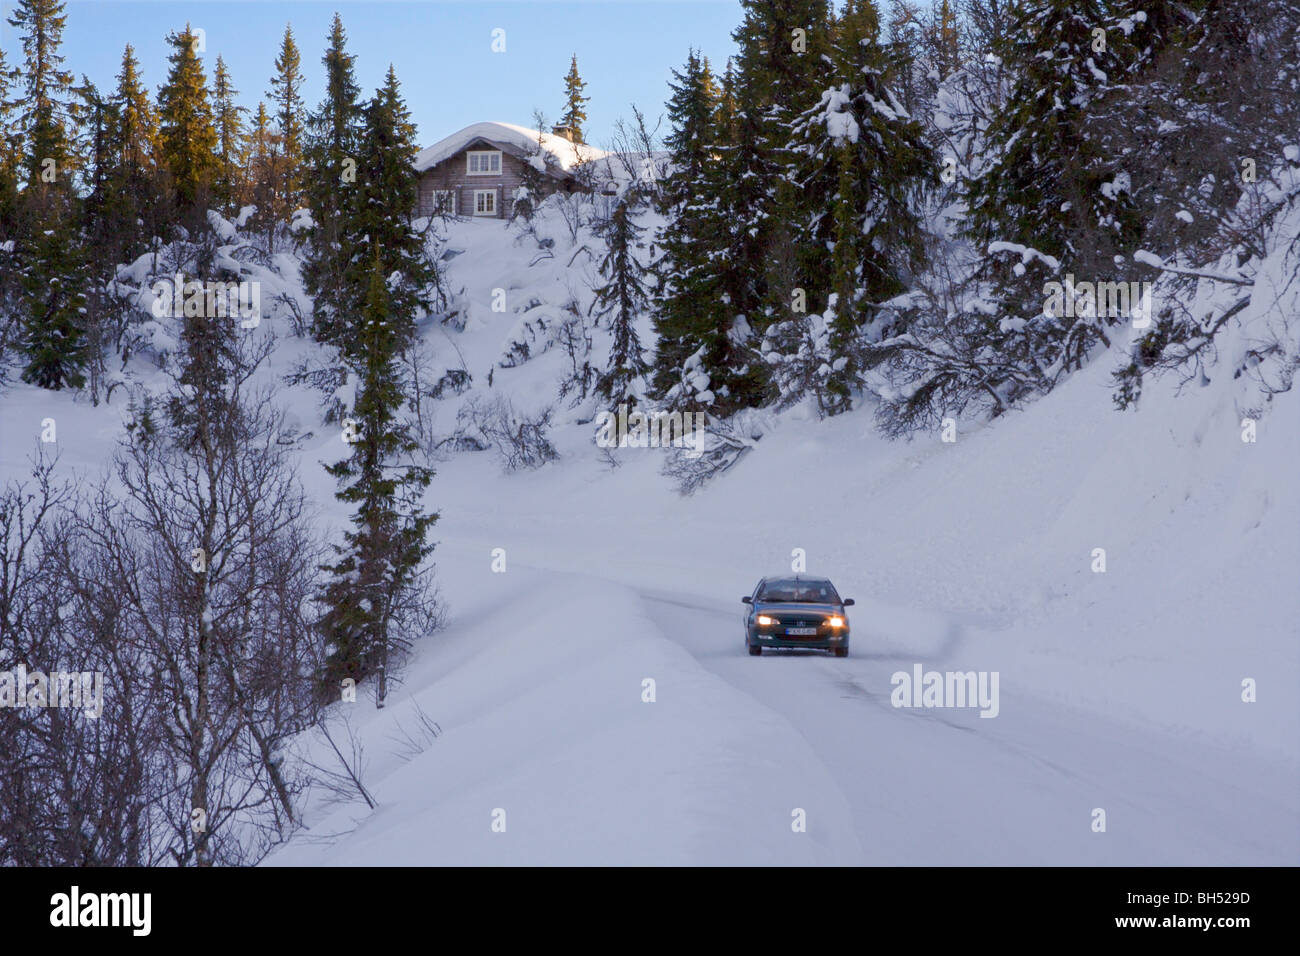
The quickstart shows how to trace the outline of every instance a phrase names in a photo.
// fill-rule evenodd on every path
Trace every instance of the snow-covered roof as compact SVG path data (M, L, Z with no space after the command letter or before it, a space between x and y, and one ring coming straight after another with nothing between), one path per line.
M453 156L478 138L513 147L523 153L531 152L539 144L539 131L503 122L482 122L472 124L419 152L413 162L418 171L424 171ZM564 138L550 133L541 133L540 143L545 150L553 155L561 169L568 170L584 161L588 162L606 157L605 151L583 144L575 145Z

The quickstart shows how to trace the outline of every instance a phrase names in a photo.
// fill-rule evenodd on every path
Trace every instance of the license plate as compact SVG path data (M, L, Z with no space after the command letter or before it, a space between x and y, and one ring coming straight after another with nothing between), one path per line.
M787 636L815 636L817 633L817 628L813 627L795 627L786 629Z

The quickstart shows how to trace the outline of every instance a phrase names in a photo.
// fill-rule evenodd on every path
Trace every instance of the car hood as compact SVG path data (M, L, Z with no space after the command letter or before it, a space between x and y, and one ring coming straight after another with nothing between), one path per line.
M777 603L755 602L755 609L782 614L843 614L843 608L840 604L820 603L790 602Z

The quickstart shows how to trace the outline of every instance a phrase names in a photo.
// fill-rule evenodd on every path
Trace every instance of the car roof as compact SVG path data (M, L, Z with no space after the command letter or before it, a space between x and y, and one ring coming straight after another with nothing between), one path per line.
M794 581L798 583L819 584L831 584L830 579L822 576L812 576L804 574L796 574L784 573L786 574L769 575L761 579L760 584L770 581L782 580L785 581Z

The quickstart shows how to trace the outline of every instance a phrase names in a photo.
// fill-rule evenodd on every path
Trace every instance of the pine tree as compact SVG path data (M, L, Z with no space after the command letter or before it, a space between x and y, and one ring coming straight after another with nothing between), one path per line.
M957 17L950 0L940 0L939 4L932 9L932 21L928 33L927 43L930 53L929 59L937 81L941 82L954 73L961 64Z
M109 101L114 123L110 135L115 160L108 176L107 190L115 196L120 206L119 214L104 223L105 238L116 233L118 247L114 261L129 261L142 251L150 236L157 234L164 211L160 209L159 131L157 115L141 77L134 49L128 44L124 50L116 88ZM113 256L106 248L102 253Z
M720 135L719 108L707 66L692 50L682 72L674 71L673 94L667 106L672 130L665 140L671 151L670 171L661 196L665 225L657 238L661 254L655 264L656 298L653 321L657 341L652 384L655 397L678 406L689 397L681 389L687 361L697 360L701 334L712 325L710 304L716 301L716 277L709 267L709 244L717 217L710 215L716 200L709 193Z
M1106 149L1102 127L1093 121L1095 109L1125 77L1132 51L1123 41L1124 33L1101 0L1046 0L1025 7L999 56L1018 74L1011 96L989 125L987 143L997 159L969 185L970 235L987 255L987 274L1001 285L997 314L987 320L988 345L994 352L1023 367L1044 370L1041 387L1048 388L1058 375L1078 368L1095 342L1108 340L1106 330L1119 316L1046 314L1042 291L1044 279L1068 272L1095 282L1125 280L1128 276L1116 272L1116 258L1132 251L1140 234L1140 219L1118 157Z
M432 470L398 461L416 451L417 443L397 415L404 399L398 358L414 341L416 317L428 303L430 281L435 278L423 252L423 239L410 228L416 209L415 134L391 65L385 83L368 105L358 173L358 200L342 234L351 254L347 265L349 286L364 289L363 298L345 314L356 317L335 339L342 358L360 384L352 417L359 429L352 456L328 469L337 480L350 483L337 493L340 500L357 506L353 530L347 533L345 545L335 549L340 560L325 569L334 576L322 595L328 609L321 624L331 648L324 675L324 687L333 690L344 677L375 676L377 704L383 707L392 652L406 642L398 609L418 591L418 568L432 548L425 539L438 514L424 514L419 501L432 476Z
M605 283L596 289L592 307L598 323L604 323L612 335L611 350L605 371L597 378L595 389L611 406L636 405L635 387L649 371L634 323L649 305L645 279L646 270L637 256L643 245L640 239L644 229L636 224L628 198L624 196L616 204L609 220L600 227L600 233L606 244L606 253L598 266Z
M827 0L743 0L744 20L732 35L740 49L734 68L728 63L700 189L690 192L662 237L661 280L655 320L660 337L655 360L654 395L676 407L697 402L722 415L761 404L772 395L765 365L757 360L756 339L787 303L795 281L796 254L786 234L802 208L795 184L796 158L789 149L791 121L815 102L828 68L831 16Z
M769 217L776 198L771 164L763 158L767 150L763 139L771 131L748 87L742 87L736 95L736 113L730 131L725 131L717 148L718 158L707 187L717 199L705 217L711 236L707 268L717 274L716 298L711 304L712 322L703 339L705 348L701 356L701 370L709 375L711 405L720 416L764 404L771 395L767 372L754 351L755 339L762 331L765 307L769 302L769 256L773 248L770 219L761 211L767 208Z
M745 18L732 35L740 49L736 61L739 85L744 87L772 137L764 141L770 148L779 149L786 143L781 128L813 104L823 86L825 63L830 50L831 10L827 0L741 0Z
M169 173L174 200L184 219L202 218L219 170L217 130L214 125L206 79L196 50L198 39L188 23L183 32L169 34L168 41L174 51L169 57L170 69L168 77L159 94L160 138L162 161Z
M18 187L22 159L21 140L15 124L15 101L11 99L10 84L14 78L7 65L3 50L0 48L0 236L13 237L18 234ZM13 253L0 246L0 308L4 307L16 292L14 267L10 259ZM5 343L0 341L0 355L4 350Z
M272 207L275 184L274 157L278 149L276 142L278 135L272 127L270 117L264 101L258 104L242 150L246 164L244 175L247 199L259 210L253 219L253 227L274 228L270 217L261 211Z
M396 362L401 343L376 248L358 329L346 359L361 382L352 415L358 431L352 456L327 469L340 482L350 482L336 494L340 500L355 506L354 529L345 533L345 545L334 547L339 561L322 569L333 575L322 596L327 609L320 624L329 646L323 681L327 694L345 678L377 677L377 706L384 704L392 652L407 642L394 624L395 606L402 593L415 587L419 566L434 547L425 540L438 515L423 512L419 499L434 474L431 469L412 464L398 465L398 458L411 455L419 446L396 416L404 398Z
M336 14L330 30L329 44L322 60L326 70L326 97L307 120L304 159L307 172L306 201L313 218L303 269L304 285L313 298L314 333L321 342L331 341L339 330L339 321L350 300L344 284L348 258L343 243L343 228L349 216L349 203L357 194L357 164L363 130L364 117L354 73L355 56L346 51L346 37L340 17Z
M809 290L809 307L814 313L827 309L826 354L815 359L822 370L816 388L821 411L832 415L848 409L869 356L863 352L864 338L876 338L893 331L874 326L870 337L863 334L873 317L869 309L899 294L920 267L924 246L918 212L920 188L938 178L932 154L923 141L920 125L908 116L893 93L888 56L880 41L878 12L873 0L849 0L835 24L832 83L819 104L801 116L794 133L799 193L804 208L794 221L802 259L797 270L799 285ZM799 354L809 337L796 333L802 320L793 316L781 333Z
M790 151L790 130L797 118L813 106L828 83L832 22L828 0L743 0L744 19L732 36L739 48L734 81L737 109L752 115L737 118L736 128L748 128L753 156L745 157L742 163L759 182L745 186L754 203L746 211L757 244L766 251L800 211L800 201L794 190L799 158ZM768 296L766 276L763 281L765 305L771 310L781 305L776 295ZM756 313L750 320L757 326L763 322Z
M222 214L229 217L238 211L241 202L247 194L247 186L243 173L245 162L243 151L245 141L243 115L248 111L237 103L238 92L234 87L224 60L218 56L214 70L212 96L218 147L218 170L214 184L214 198Z
M202 315L186 315L182 317L181 344L181 373L177 381L184 391L170 396L166 408L176 444L187 452L212 445L217 431L234 424L234 403L237 399L236 390L231 387L233 372L240 364L234 323Z
M397 333L402 350L413 340L415 319L432 308L439 280L437 271L425 250L425 237L413 228L418 196L418 175L412 163L418 149L414 124L403 99L395 72L390 65L385 82L366 107L364 135L358 158L356 198L343 222L343 244L347 247L343 286L357 296L367 285L373 256L377 254L388 285L391 312L400 324ZM355 297L351 306L340 315L357 314L360 303ZM340 332L346 349L348 331Z
M117 76L117 86L112 98L117 114L116 138L120 152L120 160L124 165L144 171L150 171L156 162L158 143L158 117L139 72L139 64L132 46L127 44L123 53L121 68Z
M17 130L25 144L26 181L29 186L39 182L52 171L55 176L70 182L75 157L69 151L68 132L71 126L71 97L72 73L60 69L64 59L59 53L66 17L64 0L20 0L8 22L20 32L24 61L20 74L24 80L24 94L17 120Z
M23 137L26 187L16 198L17 231L13 259L20 272L18 283L22 317L21 348L25 361L22 380L49 389L83 386L86 361L85 318L86 257L79 226L80 202L71 180L76 161L68 131L72 121L71 74L59 69L64 59L59 53L65 16L62 0L21 0L8 23L22 31L25 85L17 126Z
M85 316L88 277L87 262L78 231L76 206L62 191L50 190L52 196L43 203L41 227L23 247L20 259L23 269L22 280L26 325L22 348L26 361L21 380L47 389L80 388L85 384L84 369L87 363Z
M586 142L583 126L588 118L584 107L590 98L582 94L587 84L580 78L575 53L571 61L571 67L565 78L565 106L561 116L559 125L573 142L578 143Z
M766 373L753 352L754 324L760 318L767 289L767 236L755 225L752 212L768 194L770 184L758 150L759 119L744 87L735 92L734 107L725 121L720 107L713 124L703 175L695 183L681 182L688 191L660 236L661 257L655 268L658 279L654 323L658 338L651 393L674 411L703 406L721 416L762 403L767 395Z
M683 71L673 70L669 88L673 92L666 107L672 129L664 141L671 154L671 165L660 195L664 213L671 216L672 209L690 197L692 188L701 181L712 157L713 133L719 95L707 58L701 58L695 50L690 50Z
M302 155L305 109L301 94L304 79L300 69L300 55L290 27L286 26L267 98L271 105L272 118L277 128L276 152L273 159L274 175L274 189L271 208L266 211L275 223L288 222L292 213L302 204Z
M118 263L133 261L146 247L143 223L154 201L152 176L134 163L147 154L137 141L146 134L140 128L142 119L135 111L124 117L124 109L140 104L129 96L121 100L117 94L105 99L88 80L78 89L83 117L83 196L80 216L86 273L81 328L85 330L89 396L97 405L111 357L126 328L130 305L115 293ZM137 76L127 70L128 81Z

